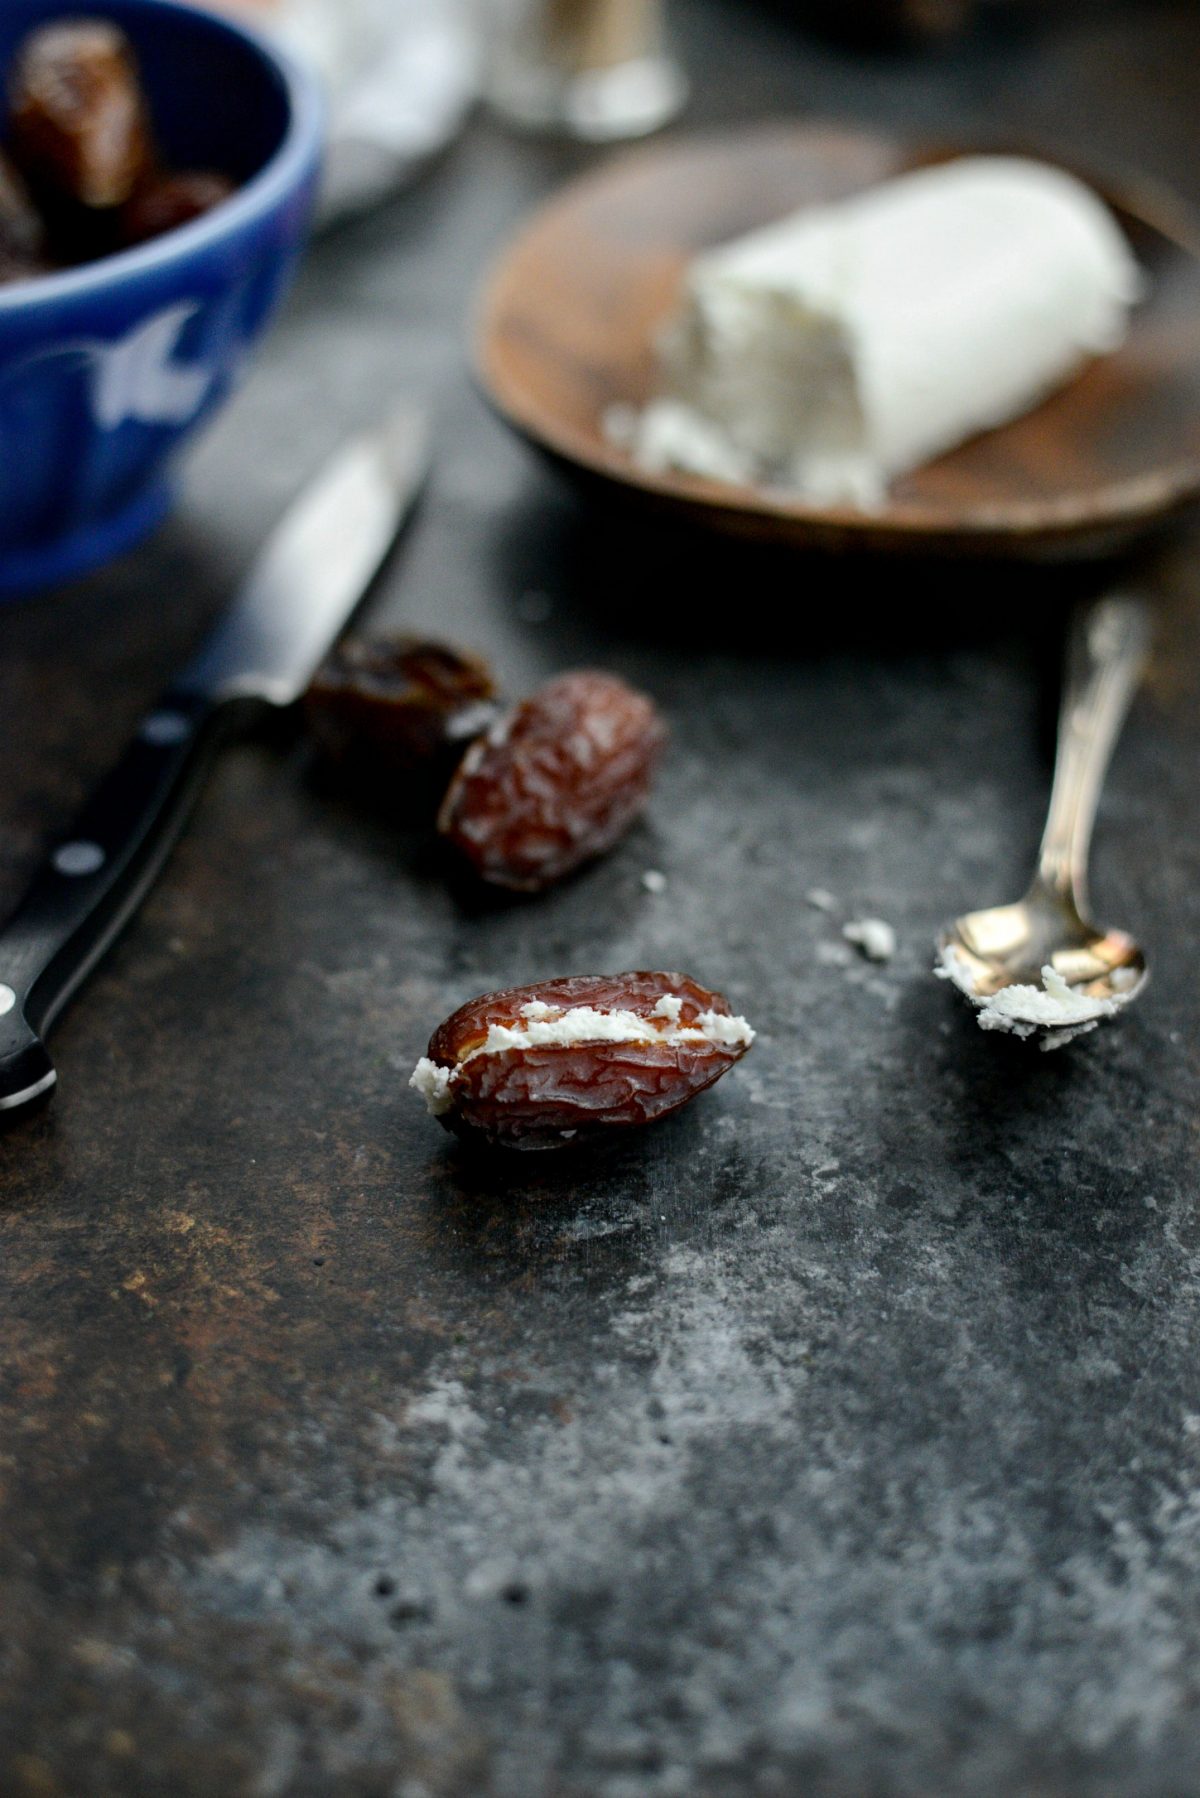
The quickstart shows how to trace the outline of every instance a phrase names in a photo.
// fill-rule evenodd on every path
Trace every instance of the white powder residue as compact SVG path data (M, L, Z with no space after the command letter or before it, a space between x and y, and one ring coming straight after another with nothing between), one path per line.
M881 963L891 960L895 954L897 945L896 933L891 925L881 919L867 918L846 924L843 929L843 935L847 941L859 947L868 959Z

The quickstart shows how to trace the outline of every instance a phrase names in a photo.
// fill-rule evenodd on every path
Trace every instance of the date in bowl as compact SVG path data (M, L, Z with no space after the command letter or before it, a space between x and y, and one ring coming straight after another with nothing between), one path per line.
M236 190L211 211L150 241L89 263L0 286L0 598L30 592L93 569L141 539L170 508L182 455L231 391L293 272L311 216L322 147L322 100L315 82L251 32L172 0L98 0L85 9L120 28L133 46L163 160L174 167L220 169ZM0 72L7 71L31 31L82 10L59 0L5 0L0 9Z

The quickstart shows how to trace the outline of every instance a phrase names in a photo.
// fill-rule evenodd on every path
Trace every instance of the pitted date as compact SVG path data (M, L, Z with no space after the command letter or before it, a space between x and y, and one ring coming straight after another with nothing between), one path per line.
M666 729L652 701L610 674L584 671L561 676L518 705L466 754L443 804L438 826L486 882L522 891L540 891L609 850L645 807L666 738Z
M225 176L211 171L184 171L178 173L157 175L142 184L121 209L119 230L122 243L130 247L152 240L203 216L232 196L236 185Z
M494 722L497 712L495 679L483 659L435 641L403 636L384 639L349 639L338 647L316 676L304 701L309 728L328 758L350 779L371 793L390 794L397 780L419 778L419 795L432 812L465 748Z
M10 81L10 149L22 172L45 202L49 197L90 210L108 212L123 205L153 172L153 138L131 46L119 28L100 19L78 19L50 25L31 33L21 47Z
M444 1126L464 1139L519 1150L563 1148L656 1121L680 1109L725 1074L749 1048L755 1034L744 1019L734 1017L725 998L679 973L634 972L621 975L559 979L485 996L461 1008L436 1031L410 1082Z

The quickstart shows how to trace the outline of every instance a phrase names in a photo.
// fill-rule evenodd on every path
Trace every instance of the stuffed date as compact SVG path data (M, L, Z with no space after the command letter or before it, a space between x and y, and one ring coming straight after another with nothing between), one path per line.
M564 1148L658 1120L680 1109L726 1073L749 1049L755 1034L745 1019L733 1016L726 1000L679 973L636 972L613 976L569 977L487 995L461 1008L435 1032L410 1081L433 1115L460 1137L495 1147L523 1150Z

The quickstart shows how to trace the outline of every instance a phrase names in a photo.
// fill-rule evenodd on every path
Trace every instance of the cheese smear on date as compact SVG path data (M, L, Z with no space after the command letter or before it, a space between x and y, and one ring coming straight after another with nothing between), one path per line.
M699 1015L691 1026L680 1023L683 1000L666 993L648 1017L624 1008L606 1012L585 1005L561 1011L535 999L521 1008L521 1021L512 1025L490 1024L486 1039L450 1070L423 1056L408 1084L424 1098L432 1116L442 1116L453 1107L452 1085L456 1075L478 1056L545 1047L569 1047L589 1043L688 1045L693 1044L746 1049L754 1042L755 1032L745 1019L709 1010Z
M418 1062L409 1081L409 1086L423 1097L430 1115L438 1118L452 1108L453 1100L449 1090L451 1070L443 1067L426 1057L422 1057Z

